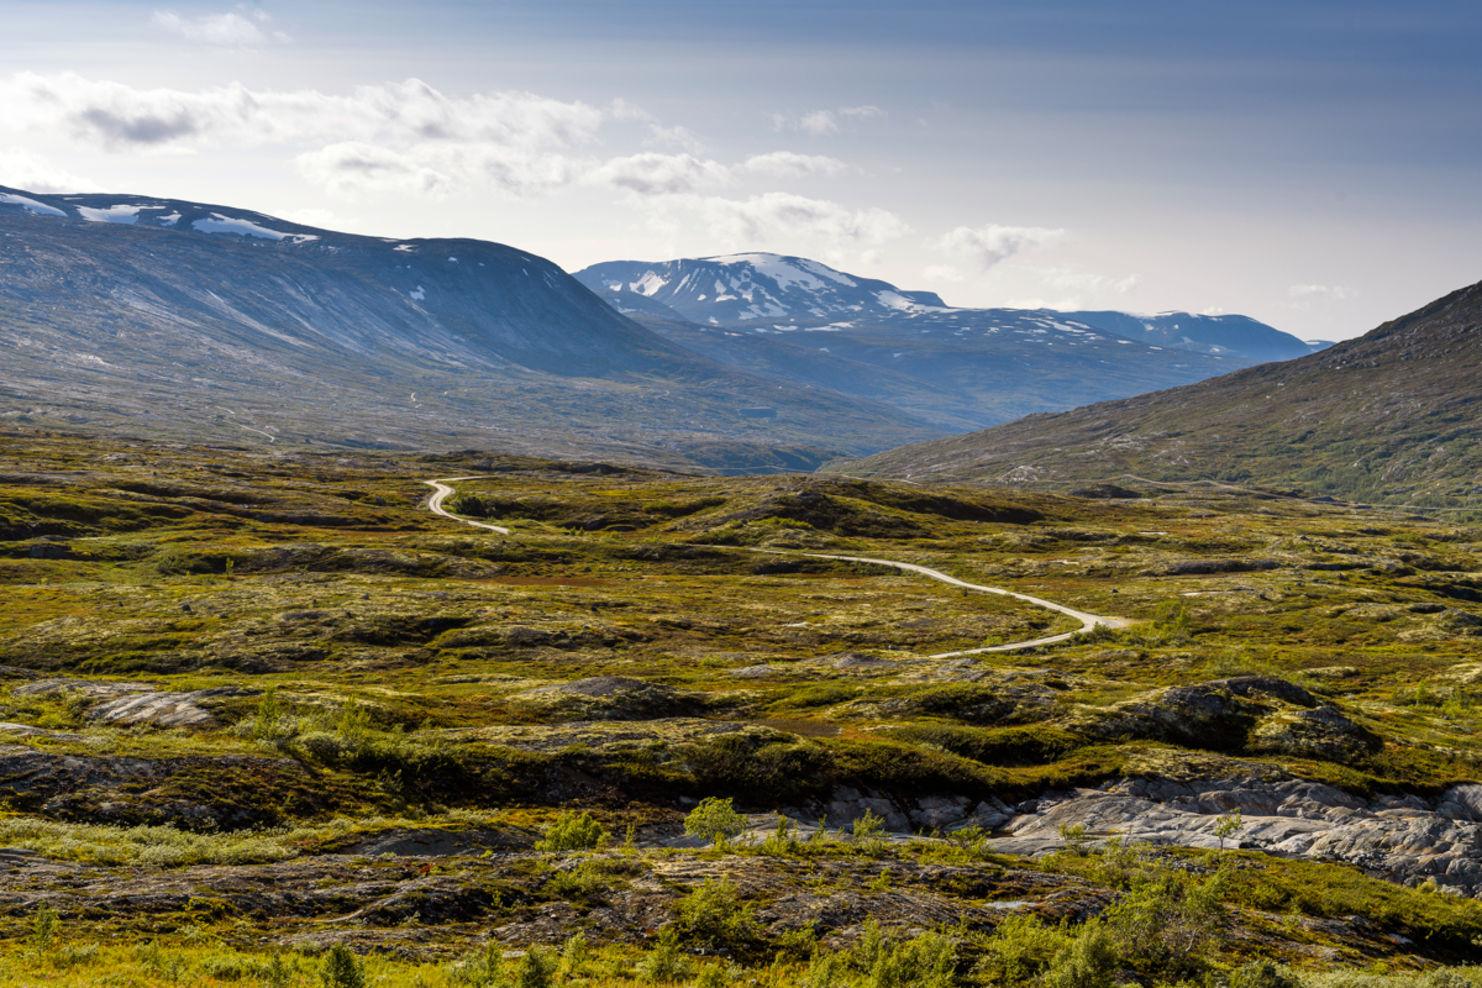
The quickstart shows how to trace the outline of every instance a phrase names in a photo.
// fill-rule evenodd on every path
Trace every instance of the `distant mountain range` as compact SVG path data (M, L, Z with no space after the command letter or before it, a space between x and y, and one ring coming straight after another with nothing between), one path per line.
M1057 414L1032 416L1001 427L899 449L827 468L848 474L921 480L1069 486L1149 480L1176 483L1213 481L1353 499L1437 506L1482 504L1482 283L1460 290L1359 337L1293 361L1264 365L1183 387Z
M1044 411L1186 383L1257 363L1307 355L1314 347L1260 322L1238 315L1209 316L1178 313L1138 316L1117 312L954 308L932 292L903 290L885 281L844 273L814 260L763 253L655 262L609 261L576 272L576 277L620 311L670 339L724 363L855 396L878 399L950 430L970 429Z
M619 315L551 262L508 246L462 239L399 240L332 233L241 209L129 195L45 195L0 188L0 421L201 438L413 448L462 446L706 465L730 469L811 468L823 458L938 435L944 430L883 403L768 378L716 363Z
M335 233L232 207L122 194L47 195L0 187L0 424L99 429L197 439L407 448L469 447L698 465L730 470L796 469L1090 401L1196 380L1251 363L1308 352L1307 344L1244 317L958 309L929 292L906 291L804 259L761 254L646 264L613 261L570 276L548 261L512 247L468 239L393 239Z

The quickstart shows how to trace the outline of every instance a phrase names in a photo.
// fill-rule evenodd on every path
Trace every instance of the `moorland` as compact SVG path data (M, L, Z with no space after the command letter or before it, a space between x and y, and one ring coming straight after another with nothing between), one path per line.
M1477 730L1482 724L1482 552L1475 530L1442 513L1374 509L1229 488L1103 485L1066 494L796 475L740 478L487 454L348 453L134 441L16 430L0 435L0 936L0 984L545 985L1467 985L1482 941ZM1025 600L953 586L889 566L820 556L886 558L1116 619L1093 627ZM428 512L429 479L451 480L450 519ZM988 650L1069 633L1050 645Z

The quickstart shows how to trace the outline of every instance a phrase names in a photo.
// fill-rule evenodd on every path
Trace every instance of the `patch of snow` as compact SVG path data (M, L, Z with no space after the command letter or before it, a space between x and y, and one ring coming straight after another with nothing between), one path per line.
M182 218L182 214L178 212L173 212L159 216L158 221L163 225L173 225L178 223Z
M0 204L14 205L36 215L53 216L66 219L65 211L24 196L10 193L0 193Z
M648 271L641 278L629 284L628 289L650 298L667 285L667 279L663 278L653 271Z
M875 297L882 305L895 310L905 312L917 312L924 309L919 303L915 303L896 292L887 290L882 290L875 293Z
M425 289L419 284L414 290L408 293L410 298L416 301L424 301L426 297Z
M724 256L710 259L725 266L746 265L757 273L770 279L785 290L796 284L811 290L825 288L824 282L811 271L778 255L766 253L756 253Z
M405 243L400 243L392 249L396 252L412 252L416 250L416 245Z
M827 266L815 261L803 259L799 261L800 265L817 275L848 287L857 287L857 282L846 275Z
M76 207L79 214L85 221L131 225L137 222L141 206L126 204L117 204L102 208L97 208L82 206Z
M320 239L312 235L297 235L271 229L246 219L226 216L219 213L212 213L210 218L194 220L191 227L199 232L210 234L223 233L271 240L276 242L288 239L301 243Z

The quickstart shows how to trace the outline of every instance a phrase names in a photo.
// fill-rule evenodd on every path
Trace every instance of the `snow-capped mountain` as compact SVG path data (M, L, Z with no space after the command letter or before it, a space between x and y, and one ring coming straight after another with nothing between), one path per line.
M1072 311L952 307L934 292L904 290L884 281L845 273L815 260L767 253L744 254L657 262L614 261L596 264L576 273L577 278L621 311L682 318L699 324L758 332L839 331L862 337L898 332L907 324L909 334L1000 335L1074 346L1095 335L1231 358L1244 364L1306 355L1312 348L1296 338L1245 316L1170 312L1144 316L1112 311Z
M468 239L388 239L325 231L239 208L133 195L48 195L0 187L0 421L158 431L194 438L428 447L472 446L545 453L618 455L732 466L805 465L845 449L878 450L895 434L923 439L942 431L888 406L723 366L637 324L603 303L555 264L514 247Z
M951 429L982 427L1037 413L1189 383L1268 360L1306 355L1310 348L1298 339L1244 316L1177 313L1142 316L1113 312L956 308L932 293L903 290L887 282L842 272L814 260L761 253L647 263L627 261L601 263L575 275L615 308L673 340L724 363L888 403Z
M892 317L904 313L947 308L935 293L900 290L887 282L846 274L814 260L768 253L750 253L650 263L627 261L604 262L578 272L577 277L599 294L622 301L625 296L638 296L665 305L687 319L712 325L756 327L782 325L817 325L839 320Z

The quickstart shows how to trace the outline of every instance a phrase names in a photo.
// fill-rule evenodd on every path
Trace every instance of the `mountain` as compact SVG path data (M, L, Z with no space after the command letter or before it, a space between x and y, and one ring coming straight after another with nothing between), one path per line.
M1100 329L1154 345L1178 348L1213 354L1230 354L1256 362L1265 362L1291 359L1311 353L1325 345L1307 342L1243 315L1194 315L1182 312L1167 312L1146 317L1113 311L1070 312L1073 318Z
M844 396L723 366L623 317L549 261L508 246L467 239L391 239L333 233L242 209L133 195L46 195L0 188L0 418L38 425L160 432L181 437L399 447L467 445L547 453L618 456L739 468L806 468L840 452L862 453L942 433L940 428L867 398Z
M906 312L948 308L935 293L903 291L886 282L849 275L810 259L766 253L750 253L716 257L655 262L617 261L600 263L580 271L576 276L595 291L618 295L629 293L663 303L684 318L712 325L765 325L779 320L802 325L817 325L840 319L886 319Z
M946 430L961 431L1009 421L1019 416L1191 382L1266 360L1302 356L1312 351L1304 342L1247 317L1173 313L1143 317L1114 312L955 308L933 293L900 289L884 281L849 274L810 259L761 253L657 262L616 261L596 264L575 276L617 309L670 340L728 365L866 399L880 400Z
M1126 476L1169 482L1216 481L1356 499L1438 506L1482 504L1482 286L1479 282L1360 336L1293 361L1259 366L1200 383L1125 400L1101 403L1062 414L1033 416L998 428L913 446L828 468L854 475L1059 486L1113 481Z

